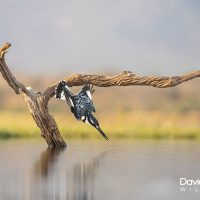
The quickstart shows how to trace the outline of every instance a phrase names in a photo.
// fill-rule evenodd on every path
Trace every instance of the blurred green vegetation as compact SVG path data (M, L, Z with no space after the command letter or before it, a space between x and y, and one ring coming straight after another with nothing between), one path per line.
M198 91L199 80L193 80L174 88L160 89L149 87L123 87L97 88L93 96L94 102L97 112L95 115L99 121L102 128L109 138L126 139L124 138L143 139L200 139L200 95ZM17 138L27 138L40 137L40 132L30 114L21 96L15 95L13 91L3 82L0 87L0 139ZM70 112L65 102L53 98L49 104L50 111L54 116L57 122L62 135L66 138L101 138L100 134L92 127L77 121ZM43 90L51 83L50 80L37 78L32 79L26 78L23 82L28 82L36 91ZM81 88L75 87L72 92L77 91ZM49 79L56 81L58 79L50 77Z
M131 113L119 113L115 113L115 115L109 114L106 118L100 114L98 117L102 128L108 136L109 138L120 139L165 139L200 139L200 127L198 121L199 117L199 113L188 113L187 117L175 114L169 114L157 112L141 112L133 113L134 117ZM1 111L0 122L0 139L19 138L36 138L40 136L40 131L35 124L31 116L28 112L15 112ZM100 134L92 127L76 120L70 115L56 112L54 115L58 124L59 128L61 132L64 137L70 139L74 139L101 138Z

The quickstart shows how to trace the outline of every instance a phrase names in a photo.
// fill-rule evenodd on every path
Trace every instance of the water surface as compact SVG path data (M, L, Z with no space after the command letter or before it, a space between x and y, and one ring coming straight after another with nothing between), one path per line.
M146 141L142 140L138 141L112 141L106 142L89 140L77 141L68 141L69 147L65 150L54 150L46 149L46 145L42 142L26 140L0 141L0 200L7 200L85 200L129 200L133 199L140 200L147 200L195 199L199 199L200 193L200 186L197 187L198 191L193 191L180 192L179 178L183 177L190 179L196 179L200 178L200 143L193 141L180 141L176 142L164 141Z

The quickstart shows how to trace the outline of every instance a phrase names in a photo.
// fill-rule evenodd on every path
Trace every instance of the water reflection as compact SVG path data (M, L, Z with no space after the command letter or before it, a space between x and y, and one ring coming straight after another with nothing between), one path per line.
M50 200L53 199L60 200L64 199L73 200L90 200L94 199L93 196L95 177L102 159L102 158L106 156L107 152L100 153L94 157L90 159L83 159L79 162L72 164L67 162L66 151L64 150L57 150L47 149L40 154L40 159L36 161L33 168L31 182L32 182L31 187L31 193L30 197L33 199L46 199Z
M117 200L126 200L135 199L139 200L152 199L172 200L183 199L199 199L200 189L198 185L198 192L190 191L184 193L180 192L179 183L180 177L199 179L200 158L199 160L200 148L200 143L196 141L168 142L164 141L148 142L147 141L131 142L125 145L120 143L112 144L108 148L108 144L104 145L91 143L78 142L72 145L73 147L66 150L53 150L49 149L43 150L43 146L34 142L22 141L12 141L0 144L0 200L83 200L108 200L112 199ZM107 152L102 152L107 148Z
M40 159L35 162L34 168L35 172L34 173L35 177L39 178L43 177L48 179L48 176L52 175L53 172L54 174L54 170L56 163L58 163L60 155L65 152L64 151L63 149L54 149L48 148L42 152L40 156Z
M97 173L101 160L106 156L107 152L103 152L91 160L89 161L85 161L81 163L77 163L73 168L72 175L70 179L71 183L69 185L67 197L69 197L66 199L73 200L75 199L80 200L90 200L94 199L94 193L95 177Z

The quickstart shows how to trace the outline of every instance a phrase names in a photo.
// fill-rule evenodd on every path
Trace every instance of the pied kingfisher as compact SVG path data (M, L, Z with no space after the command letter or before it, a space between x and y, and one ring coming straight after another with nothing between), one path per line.
M101 129L97 120L92 114L92 112L95 112L95 110L92 99L92 95L94 91L93 86L91 87L89 84L84 86L80 92L74 96L71 92L68 86L67 85L66 81L60 81L55 91L55 97L59 99L65 100L70 108L72 112L77 120L81 120L85 123L87 123L91 125L97 129L106 140L108 140L108 138L104 132Z

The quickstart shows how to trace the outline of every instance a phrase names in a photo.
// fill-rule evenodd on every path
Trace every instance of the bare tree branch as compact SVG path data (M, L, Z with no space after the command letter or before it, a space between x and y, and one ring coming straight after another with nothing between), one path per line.
M125 71L119 74L114 76L92 75L88 75L76 74L65 78L69 86L79 86L84 85L89 83L96 86L101 87L122 86L152 86L157 88L161 88L174 87L182 83L198 77L200 77L200 70L199 70L180 76L164 77L146 76L139 76L129 71ZM45 96L47 102L54 94L55 92L55 87L56 87L58 83L56 83L46 89L43 95Z
M66 144L62 138L59 131L56 123L53 117L49 114L48 107L48 103L50 99L54 96L56 87L58 82L48 87L43 93L34 91L30 88L26 88L23 84L19 82L11 72L8 67L4 59L6 53L11 44L7 43L0 49L0 71L3 77L7 82L10 87L14 90L16 94L22 94L31 114L37 125L41 129L41 134L45 139L49 147L66 147ZM96 86L100 87L123 86L130 86L134 85L143 86L151 86L155 87L160 88L174 87L184 82L195 78L200 77L200 70L180 76L165 77L145 76L139 76L129 71L125 71L119 74L114 76L92 75L88 75L76 74L65 78L69 86L79 86L84 85L89 83Z
M20 94L20 90L21 90L26 93L27 91L24 85L18 81L15 77L11 72L5 62L4 57L6 53L11 45L10 43L6 43L0 50L0 70L4 79L6 80L10 87L12 87L16 94Z
M37 125L40 129L41 131L41 135L46 141L49 147L56 148L61 148L66 147L66 144L61 135L58 128L53 116L50 115L48 109L44 96L39 92L35 92L32 88L26 88L23 84L19 82L11 72L8 67L6 63L4 58L7 51L11 44L7 43L0 49L0 71L3 77L11 88L15 91L16 94L21 94L24 100L27 105L30 112Z

